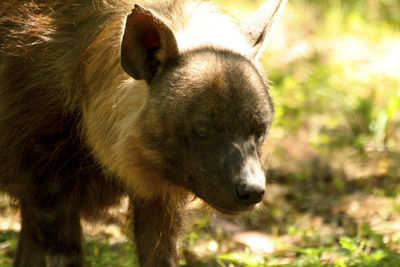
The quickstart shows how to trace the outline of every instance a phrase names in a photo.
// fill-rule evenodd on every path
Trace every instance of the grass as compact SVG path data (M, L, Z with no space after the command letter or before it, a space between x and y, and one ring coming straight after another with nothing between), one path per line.
M97 240L86 243L85 246L86 261L88 266L116 266L120 267L131 266L137 266L138 264L136 259L133 253L134 249L131 242L123 242L115 244L110 244L109 240L105 239L106 240Z

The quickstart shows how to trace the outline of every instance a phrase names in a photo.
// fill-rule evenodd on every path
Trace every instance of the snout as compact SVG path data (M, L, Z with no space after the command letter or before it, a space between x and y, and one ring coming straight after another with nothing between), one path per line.
M265 185L260 184L256 183L242 183L238 185L237 185L234 192L234 197L236 202L240 204L249 206L255 204L259 203L263 198L265 191Z
M234 199L236 203L249 206L260 202L263 198L265 191L265 177L264 173L261 168L258 158L254 157L250 157L244 165L238 182L235 184L234 193Z
M251 210L257 203L261 202L265 194L266 182L264 171L262 169L260 160L256 152L255 145L250 142L242 144L229 143L225 146L221 157L216 161L210 162L210 166L215 166L210 174L209 178L204 178L201 180L205 181L199 189L195 191L196 195L200 197L213 207L221 212L229 214L235 214Z
M231 200L237 209L242 209L247 210L252 208L256 204L262 201L265 192L266 182L265 176L260 163L258 155L254 152L253 145L248 145L247 149L237 145L235 145L230 154L231 157L225 159L225 165L231 175L231 185L230 189L231 193Z

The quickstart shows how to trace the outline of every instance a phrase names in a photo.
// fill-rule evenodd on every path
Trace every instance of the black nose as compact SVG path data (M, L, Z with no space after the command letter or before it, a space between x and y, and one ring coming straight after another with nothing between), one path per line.
M236 185L235 192L236 201L241 204L250 205L255 204L261 201L263 198L265 191L265 186L257 184L241 184L237 186Z

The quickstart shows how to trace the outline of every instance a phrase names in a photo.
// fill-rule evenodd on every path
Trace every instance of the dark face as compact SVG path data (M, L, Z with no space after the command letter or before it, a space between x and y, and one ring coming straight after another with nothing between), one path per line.
M260 164L261 147L272 120L273 108L267 89L260 75L253 65L243 57L230 52L205 49L184 54L181 59L158 76L150 83L151 89L150 96L144 121L151 121L152 126L148 125L146 134L154 145L152 149L157 150L165 160L165 170L167 178L191 191L217 210L227 213L235 213L248 210L263 199L265 188L265 177Z

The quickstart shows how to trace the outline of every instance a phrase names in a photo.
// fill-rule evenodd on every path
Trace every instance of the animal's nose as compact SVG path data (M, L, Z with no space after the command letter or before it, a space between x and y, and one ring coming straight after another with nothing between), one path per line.
M238 184L240 185L236 186L234 194L237 202L241 204L248 205L256 204L262 200L265 192L265 185L257 184Z

